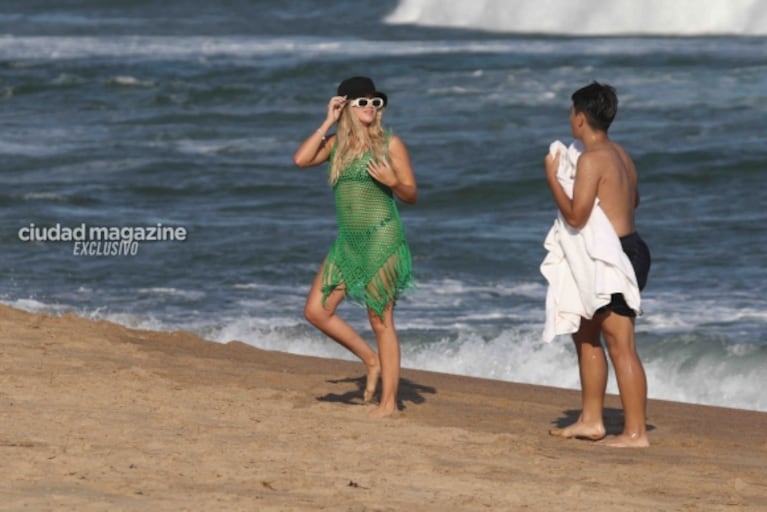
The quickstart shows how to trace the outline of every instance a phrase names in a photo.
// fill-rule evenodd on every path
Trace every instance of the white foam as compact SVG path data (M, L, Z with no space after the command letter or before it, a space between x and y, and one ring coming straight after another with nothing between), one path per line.
M686 332L698 330L705 331L708 326L719 324L724 325L736 325L745 321L756 323L763 323L767 321L767 299L763 297L747 297L742 300L747 301L749 305L741 305L733 300L723 301L715 293L711 296L703 296L698 293L691 295L682 290L674 292L647 292L643 298L642 307L643 313L637 321L637 328L656 333Z
M397 325L402 342L402 367L572 389L579 389L577 359L569 337L560 336L550 344L541 340L542 324L533 311L495 311L479 306L452 317L446 310L456 294L475 293L478 289L498 291L495 286L469 285L453 279L426 284L433 303L416 315L400 313ZM741 317L764 319L758 304L745 311L727 303L717 304L701 297L686 297L682 294L660 294L649 302L653 313L638 321L638 345L648 379L648 397L653 398L754 410L767 411L767 395L763 395L760 384L767 381L767 350L758 340L746 339L737 344L731 342L730 329L717 335L709 324L719 322L739 322ZM223 343L238 340L262 349L322 357L355 360L354 356L308 324L300 315L300 307L293 307L297 297L276 298L286 302L285 307L274 303L273 293L270 299L255 297L237 302L237 312L196 315L191 318L166 318L161 315L111 311L102 307L76 311L71 307L28 299L20 299L7 302L12 306L29 311L60 315L71 311L95 320L107 320L130 327L158 331L191 330L206 339ZM197 292L168 287L155 287L138 290L164 303L163 295L183 302L200 298ZM344 303L339 311L374 346L374 341L364 313L356 306ZM512 289L539 295L538 286L520 285ZM237 288L253 290L270 286L257 283L240 283ZM607 392L617 394L614 373L611 368ZM667 311L686 303L680 316ZM88 288L80 288L78 293L89 294ZM420 300L414 299L413 306L421 307Z
M62 305L57 305L46 303L33 299L18 299L5 302L4 303L12 307L33 313L37 313L52 314L56 315L66 313L71 309Z
M515 33L534 33L580 35L624 35L628 34L649 35L767 35L767 4L759 0L627 0L590 0L578 2L567 0L545 0L534 2L523 0L479 0L446 2L439 0L401 0L394 11L384 19L388 23L462 28Z
M767 382L767 367L764 363L765 356L764 347L751 346L733 350L723 347L705 346L699 341L685 343L682 339L673 342L674 346L666 346L662 352L650 358L644 364L648 382L648 393L650 397L683 402L763 411L767 411L767 399L758 383Z
M200 299L205 296L205 293L201 291L191 290L184 290L171 287L153 287L149 288L143 288L137 289L138 293L150 295L164 295L191 301Z
M180 140L175 143L177 149L180 153L205 156L213 156L226 153L227 154L246 153L252 150L253 147L259 147L265 150L274 145L274 139L260 138L215 139L208 139L205 143L195 140Z
M66 200L66 196L61 194L50 192L34 192L28 193L22 197L26 200L46 200L61 201ZM37 152L34 154L38 154Z
M111 78L108 81L109 84L118 86L135 87L147 88L156 86L153 81L145 80L141 80L132 76L124 75L119 75Z
M541 342L540 332L522 329L511 329L504 331L494 338L488 340L476 333L468 332L460 333L457 339L444 339L436 343L412 348L403 347L403 366L455 374L568 388L578 387L578 372L574 354L568 354L568 341L562 338L550 344Z
M320 357L353 360L354 356L320 333L301 324L296 325L296 318L266 318L254 316L231 318L219 324L202 329L208 339L224 343L232 341L240 341L262 349L279 351L302 355L310 355Z
M0 38L0 60L15 61L117 58L125 59L134 58L148 61L173 59L198 61L213 58L234 58L243 60L243 65L259 65L264 58L316 60L318 56L326 59L373 56L386 57L451 54L458 53L557 55L561 56L589 54L598 55L646 55L668 50L668 44L662 40L648 40L639 44L631 39L615 40L584 40L570 41L564 46L561 41L542 39L454 40L423 40L383 41L294 37L267 38L238 36L220 37L198 36L8 36ZM721 53L721 44L715 40L675 45L674 53L699 55L703 52ZM740 45L736 49L739 54L761 56L762 50L757 44L750 47ZM121 80L132 81L127 76ZM148 84L152 81L138 81Z
M25 141L26 142L17 142L6 140L0 142L0 154L9 155L38 156L49 156L57 154L60 150L49 145L36 144Z

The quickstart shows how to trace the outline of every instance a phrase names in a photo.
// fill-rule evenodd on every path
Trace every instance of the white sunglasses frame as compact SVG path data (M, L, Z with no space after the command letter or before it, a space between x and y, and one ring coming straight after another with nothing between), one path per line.
M364 100L369 102L377 111L385 107L385 102L383 98L377 97L369 98L365 97L356 98L350 101L350 105L354 107L364 108L368 105L360 106L359 104L360 100ZM376 100L380 102L380 106L376 106L373 102L377 101Z

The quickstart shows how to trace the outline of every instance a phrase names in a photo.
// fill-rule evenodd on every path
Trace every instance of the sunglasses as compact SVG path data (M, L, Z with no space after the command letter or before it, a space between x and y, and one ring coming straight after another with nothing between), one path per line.
M381 109L384 105L384 100L378 97L372 98L368 98L362 97L351 100L350 104L354 107L359 107L364 108L370 104L377 109Z

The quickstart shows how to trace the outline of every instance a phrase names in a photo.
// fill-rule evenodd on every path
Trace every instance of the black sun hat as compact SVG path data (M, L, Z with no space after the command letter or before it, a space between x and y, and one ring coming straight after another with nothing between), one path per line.
M382 98L384 102L384 106L388 105L388 99L385 93L376 90L374 82L370 78L361 76L356 76L343 80L339 85L337 91L337 96L346 96L349 100L364 97L378 97Z

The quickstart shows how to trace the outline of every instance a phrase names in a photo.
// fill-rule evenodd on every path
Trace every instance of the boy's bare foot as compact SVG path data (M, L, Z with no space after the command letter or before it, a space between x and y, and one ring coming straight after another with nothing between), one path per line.
M601 424L587 424L579 421L564 428L554 428L549 430L549 434L556 437L584 439L588 440L597 441L604 438L606 434L605 427Z
M601 441L597 444L603 446L621 448L644 448L650 446L648 438L645 434L640 435L638 434L624 434L626 433L616 436L612 436Z
M374 365L366 365L367 370L366 385L363 397L363 401L366 403L371 403L376 391L378 381L381 374L381 367L377 355L376 360Z

